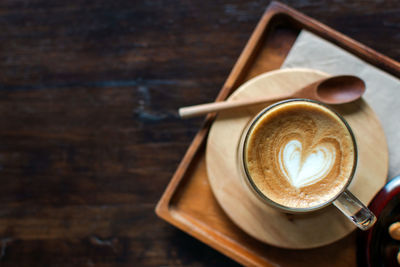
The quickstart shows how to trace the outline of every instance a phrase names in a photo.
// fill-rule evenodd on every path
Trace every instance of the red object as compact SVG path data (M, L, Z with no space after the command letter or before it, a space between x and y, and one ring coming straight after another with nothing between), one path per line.
M357 258L359 266L399 266L396 258L400 248L400 242L391 238L388 232L388 229L391 224L400 220L400 176L397 176L386 184L382 190L375 196L369 206L370 210L374 212L378 219L374 227L367 231L359 231L357 238Z

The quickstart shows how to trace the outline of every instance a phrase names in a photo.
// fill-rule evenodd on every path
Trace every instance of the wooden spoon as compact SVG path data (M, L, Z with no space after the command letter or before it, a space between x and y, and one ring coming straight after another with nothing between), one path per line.
M326 104L342 104L351 102L361 97L365 91L365 82L356 76L344 75L339 76L335 76L323 79L313 83L291 94L287 94L275 97L269 97L236 101L226 101L216 102L192 106L180 108L179 113L180 117L185 118L206 114L212 112L227 110L259 104L293 98L304 98L316 100Z

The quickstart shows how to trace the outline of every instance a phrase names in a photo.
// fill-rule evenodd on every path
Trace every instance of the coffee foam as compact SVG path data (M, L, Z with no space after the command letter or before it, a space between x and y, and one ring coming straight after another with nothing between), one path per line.
M352 173L355 162L355 147L351 136L344 123L330 110L315 103L303 101L296 101L276 106L259 118L250 131L245 150L245 159L248 171L256 187L268 198L281 205L292 208L308 208L320 205L336 196L347 183Z
M305 158L302 157L302 144L300 140L292 139L285 146L280 148L279 159L279 165L283 174L289 181L292 185L298 188L301 187L308 186L317 182L325 177L332 168L336 154L334 147L328 144L322 144L317 147Z

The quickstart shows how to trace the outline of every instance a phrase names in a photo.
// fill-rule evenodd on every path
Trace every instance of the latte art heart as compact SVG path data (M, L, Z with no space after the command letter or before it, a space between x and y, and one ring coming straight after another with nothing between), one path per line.
M321 144L311 151L308 155L304 155L302 144L299 140L291 140L279 151L279 165L284 176L292 185L298 188L312 185L327 176L332 168L335 160L335 149L327 143L325 144Z

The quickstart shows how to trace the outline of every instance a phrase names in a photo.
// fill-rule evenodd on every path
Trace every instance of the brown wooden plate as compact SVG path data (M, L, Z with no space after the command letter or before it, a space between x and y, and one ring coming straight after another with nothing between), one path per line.
M156 213L165 220L242 264L246 265L271 266L278 265L295 266L356 266L355 235L353 234L328 246L307 250L290 250L273 247L260 242L250 237L230 221L218 204L213 195L207 177L205 162L205 141L214 116L209 115L191 144L157 206ZM371 64L395 76L400 78L400 63L380 54L324 25L278 2L272 2L262 17L220 92L216 100L220 101L226 98L243 83L262 73L280 68L298 35L301 30L305 29L331 42Z
M314 248L330 244L342 238L350 233L356 228L338 209L331 205L317 212L298 215L293 214L289 216L270 207L258 199L253 197L248 187L244 183L238 164L238 150L241 134L253 117L261 111L266 106L258 105L219 114L212 125L208 136L206 152L206 163L208 179L215 197L224 211L238 226L252 237L268 244L283 248L298 249L305 249ZM388 152L385 135L378 119L371 107L362 99L349 104L330 107L343 116L351 126L356 138L358 151L358 159L357 170L349 188L364 203L369 203L374 196L385 184L388 171ZM228 101L252 99L266 95L272 96L278 92L290 94L306 85L328 76L328 74L309 69L299 68L291 68L272 71L253 78L241 86L229 97ZM375 164L378 157L380 159L379 164Z

